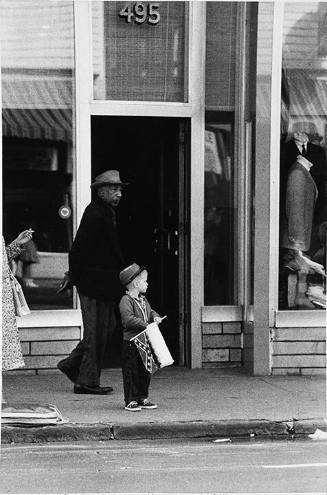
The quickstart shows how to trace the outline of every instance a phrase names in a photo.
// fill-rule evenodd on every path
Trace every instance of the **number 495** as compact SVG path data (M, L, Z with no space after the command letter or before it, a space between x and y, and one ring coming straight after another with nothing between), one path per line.
M119 13L119 17L125 18L126 22L131 23L133 19L135 23L141 24L147 21L150 24L154 25L159 23L160 19L159 7L159 3L155 3L151 2L146 4L142 2L137 2L135 3L128 3Z

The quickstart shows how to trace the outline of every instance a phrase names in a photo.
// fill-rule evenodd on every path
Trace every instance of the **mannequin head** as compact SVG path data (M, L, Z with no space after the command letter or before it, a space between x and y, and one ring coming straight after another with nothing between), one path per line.
M297 132L294 132L294 140L299 143L301 144L305 144L307 143L309 139L307 134L305 132L301 131Z

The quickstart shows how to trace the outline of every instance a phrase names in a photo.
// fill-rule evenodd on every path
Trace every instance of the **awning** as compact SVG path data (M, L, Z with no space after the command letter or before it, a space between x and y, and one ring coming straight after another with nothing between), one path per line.
M72 142L72 123L73 87L71 71L66 74L39 74L4 72L2 78L3 126L3 136L34 139L42 139Z
M2 76L2 100L3 108L71 108L73 100L73 81L71 72L68 76L37 74L31 75L24 73L11 73L4 70Z
M39 139L59 141L72 142L72 109L29 109L7 108L3 108L2 114L3 132L3 136L34 139Z

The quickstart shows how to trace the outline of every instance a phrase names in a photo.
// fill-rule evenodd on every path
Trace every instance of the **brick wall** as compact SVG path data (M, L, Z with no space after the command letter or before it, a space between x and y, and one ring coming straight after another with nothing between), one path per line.
M279 328L271 330L271 361L272 365L271 374L276 375L313 375L324 374L326 369L326 328ZM241 322L223 322L217 323L202 323L202 364L204 368L213 367L239 367L244 366L250 372L252 371L253 349L253 325L248 323L248 329L244 328Z
M280 328L271 330L272 374L277 375L303 375L324 374L326 367L326 330L322 328ZM20 335L25 364L25 368L20 370L4 372L8 374L39 374L51 372L56 369L57 362L70 353L80 340L81 336L81 327L20 328ZM202 364L204 368L213 367L240 367L252 361L251 341L247 347L247 332L252 339L252 325L249 326L249 333L244 327L244 336L241 322L211 322L202 324ZM247 348L250 353L247 360Z
M23 354L24 355L25 367L19 370L6 372L6 374L40 374L55 370L58 361L70 353L80 340L81 336L81 327L48 327L46 328L22 328L19 330Z
M272 339L272 374L277 375L303 375L324 374L326 367L326 332L325 328L278 328L271 331Z
M243 330L243 364L244 368L248 373L252 374L254 370L253 361L254 357L253 348L253 322L244 322L242 326Z
M238 367L242 366L242 326L240 322L224 322L220 323L202 323L202 363L203 367Z

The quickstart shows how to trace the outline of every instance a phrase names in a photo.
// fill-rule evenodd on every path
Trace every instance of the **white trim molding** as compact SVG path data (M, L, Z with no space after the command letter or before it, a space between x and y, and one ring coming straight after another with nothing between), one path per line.
M74 3L75 43L75 61L76 115L76 188L77 193L76 204L76 226L80 221L85 208L90 201L91 197L91 192L90 188L91 180L91 139L90 104L93 88L93 81L92 60L91 56L92 46L91 23L91 3L87 0L80 0Z
M126 101L103 101L97 100L92 102L90 108L91 115L96 115L127 116L129 117L134 116L147 117L145 116L156 117L176 117L185 118L192 116L192 107L190 104L182 103L158 102Z
M279 211L280 163L280 133L281 111L281 81L282 65L284 2L274 2L274 9L273 35L272 56L271 87L271 117L270 140L270 171L269 182L270 186L269 203L270 218L269 247L269 265L270 270L269 283L269 324L273 327L275 312L278 308L279 252Z
M275 327L278 328L304 328L302 327L318 328L320 327L325 328L327 324L327 320L326 319L327 315L326 311L322 310L300 310L298 311L294 310L292 311L284 311L276 312L275 319Z
M257 63L257 95L264 88L269 86L271 95L266 108L262 108L258 99L256 109L256 135L255 207L255 222L254 279L254 327L253 350L253 374L258 375L269 375L271 371L271 356L270 329L274 324L275 313L278 301L278 282L279 198L279 166L280 110L282 48L283 10L283 2L259 2L258 9L258 40ZM266 33L268 24L272 25L272 32Z
M191 56L190 63L190 98L192 105L191 134L191 185L190 220L191 224L190 231L190 289L191 293L190 310L190 323L191 329L190 342L191 358L190 363L191 368L202 368L202 362L201 309L203 304L204 269L203 265L204 223L204 163L205 147L204 140L205 116L205 75L206 31L206 2L190 2L190 31L189 48Z
M61 327L82 326L82 318L80 310L49 310L43 311L33 311L28 315L22 317L16 318L17 322L18 328L38 328Z
M242 306L203 306L202 309L202 323L228 322L239 322L243 321L243 313Z

